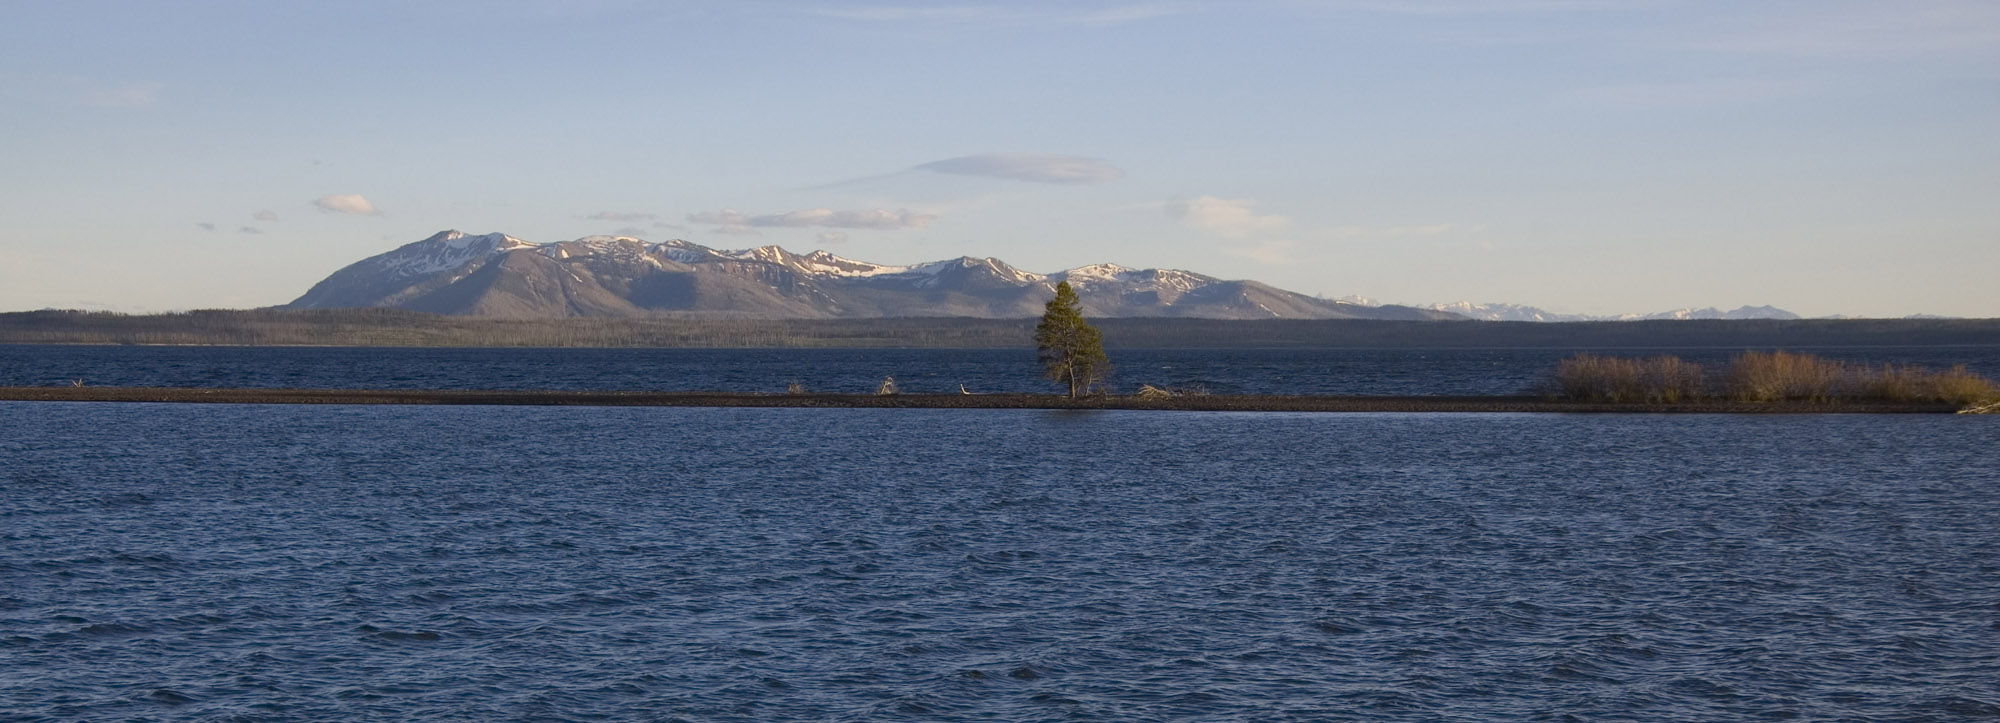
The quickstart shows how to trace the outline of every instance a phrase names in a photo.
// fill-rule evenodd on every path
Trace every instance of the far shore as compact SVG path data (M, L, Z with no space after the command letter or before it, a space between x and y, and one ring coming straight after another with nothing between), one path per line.
M1160 397L1114 395L1077 398L1044 394L765 394L712 392L323 389L284 389L113 387L0 387L0 401L165 403L612 406L966 409L1115 410L1257 412L1522 413L1882 414L1955 413L1959 405L1933 402L1807 401L1756 402L1710 399L1665 403L1584 401L1532 396L1337 396L1315 395L1199 395Z

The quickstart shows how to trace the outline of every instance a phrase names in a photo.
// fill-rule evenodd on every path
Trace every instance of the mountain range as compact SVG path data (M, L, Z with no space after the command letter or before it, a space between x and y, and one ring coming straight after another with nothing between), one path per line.
M1418 307L1435 311L1446 312L1470 319L1492 321L1566 322L1585 321L1690 320L1719 320L1760 319L1795 320L1802 317L1794 313L1771 306L1744 306L1731 310L1721 310L1714 307L1698 308L1685 308L1649 314L1630 314L1599 316L1551 312L1530 306L1501 303L1473 303L1461 301L1453 303L1441 303Z
M774 245L726 252L679 240L651 243L624 236L593 236L541 245L498 233L472 235L450 230L343 267L282 308L392 307L433 313L510 318L627 317L672 313L699 313L757 318L851 318L941 316L1023 318L1039 316L1057 283L1067 282L1077 291L1087 317L1152 317L1433 320L1463 318L1447 311L1326 300L1245 280L1226 280L1182 270L1126 268L1102 263L1046 274L1024 271L994 258L963 257L907 266L883 265L843 258L824 251L796 254Z
M1603 316L1557 313L1519 304L1454 302L1419 306L1387 305L1354 295L1334 301L1280 289L1255 281L1222 279L1184 270L1128 268L1101 263L1047 274L1028 272L994 258L963 257L906 266L883 265L843 258L822 250L800 255L775 246L723 251L680 240L652 243L626 236L594 236L541 245L498 233L475 235L449 230L343 267L282 309L389 307L436 313L511 318L632 317L669 313L768 318L982 317L1019 318L1039 316L1056 283L1067 282L1079 293L1085 315L1100 317L1175 317L1237 319L1311 319L1464 320L1550 322L1685 319L1799 319L1798 315L1770 306L1745 306L1732 310L1686 308L1661 313Z

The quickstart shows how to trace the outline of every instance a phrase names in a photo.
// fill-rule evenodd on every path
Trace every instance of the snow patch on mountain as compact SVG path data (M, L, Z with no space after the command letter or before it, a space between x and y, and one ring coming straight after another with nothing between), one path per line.
M1111 263L1099 263L1075 268L1060 272L1051 276L1059 276L1062 280L1074 283L1087 283L1095 281L1117 281L1122 274L1131 270Z
M835 255L823 250L818 250L798 258L801 269L811 273L843 277L864 278L892 274L907 273L911 267L883 265L849 259Z
M377 270L388 278L409 279L461 268L476 260L519 248L531 248L537 245L499 233L471 235L455 230L449 230L376 258Z
M655 244L652 248L654 252L676 262L687 264L716 260L722 257L720 253L712 249L682 240L671 240Z

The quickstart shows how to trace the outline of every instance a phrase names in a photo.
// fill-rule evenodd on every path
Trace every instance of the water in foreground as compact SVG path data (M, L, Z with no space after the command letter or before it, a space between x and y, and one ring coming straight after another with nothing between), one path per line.
M794 382L815 393L873 393L885 376L893 376L903 391L915 393L1051 393L1060 388L1043 378L1032 349L599 349L58 346L0 345L0 387L71 385L143 387L480 390L783 392ZM1215 394L1410 395L1517 395L1547 387L1560 361L1582 351L1637 356L1672 354L1717 370L1743 348L1593 350L1584 348L1532 348L1528 349L1244 349L1114 350L1111 389L1122 394L1136 391L1141 384L1208 391ZM1858 364L1917 364L1939 369L1965 364L1975 373L2000 379L2000 346L1834 347L1791 349Z
M179 406L0 403L0 700L6 717L28 720L629 719L674 720L1267 720L1722 719L1959 720L2000 715L2000 477L1989 457L2000 427L1992 417L1149 414L1098 412L632 408Z

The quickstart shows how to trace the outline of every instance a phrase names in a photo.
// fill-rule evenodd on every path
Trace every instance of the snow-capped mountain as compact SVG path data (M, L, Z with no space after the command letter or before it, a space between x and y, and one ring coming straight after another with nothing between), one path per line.
M1761 319L1794 320L1802 317L1791 312L1768 305L1754 307L1746 305L1736 309L1725 311L1712 307L1697 309L1685 308L1645 315L1624 315L1615 318L1622 320L1639 319L1643 320L1740 319Z
M1475 303L1460 301L1419 306L1415 308L1451 313L1475 320L1545 322L1721 319L1765 319L1792 320L1801 318L1797 314L1770 306L1743 306L1726 312L1712 307L1697 309L1687 308L1648 314L1627 314L1607 316L1597 316L1551 312L1531 306L1502 303Z
M543 245L500 234L471 235L447 231L344 267L310 289L286 308L394 307L438 313L527 318L640 315L694 312L774 318L941 316L1016 318L1039 316L1056 283L1068 281L1079 294L1085 314L1100 317L1153 316L1256 319L1301 318L1446 319L1452 314L1397 306L1369 306L1317 299L1252 281L1226 280L1181 270L1126 268L1104 263L1046 274L1025 271L994 258L963 257L905 266L879 264L843 258L824 251L796 254L776 246L723 251L680 240L651 243L626 236L594 236Z
M1564 322L1592 320L1584 315L1554 313L1530 306L1501 303L1473 303L1459 300L1460 302L1431 304L1420 308L1453 313L1475 320L1498 321Z

